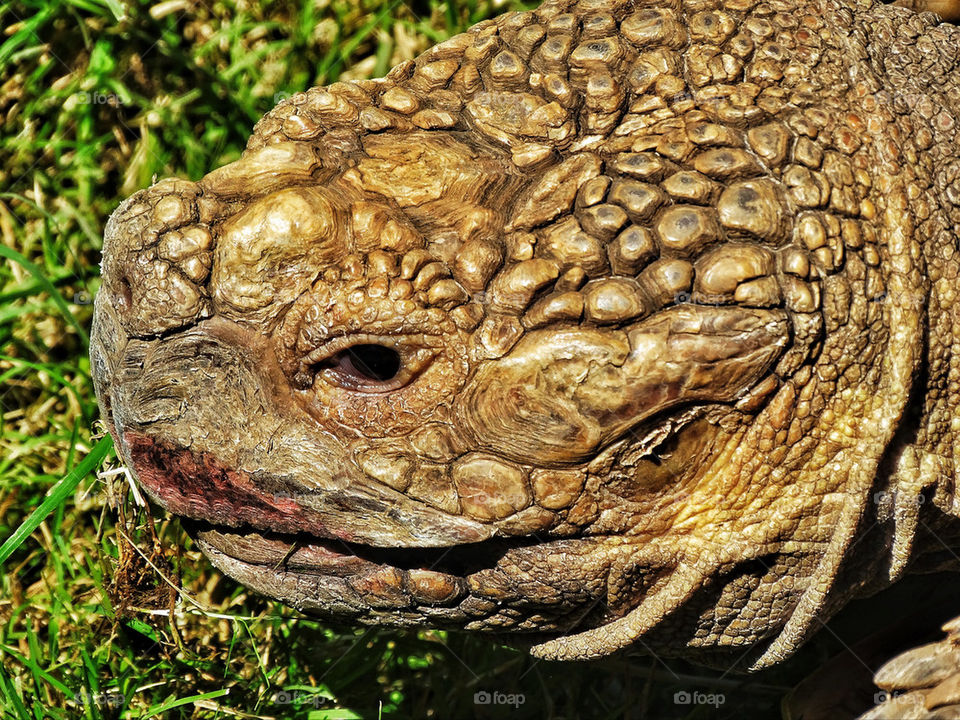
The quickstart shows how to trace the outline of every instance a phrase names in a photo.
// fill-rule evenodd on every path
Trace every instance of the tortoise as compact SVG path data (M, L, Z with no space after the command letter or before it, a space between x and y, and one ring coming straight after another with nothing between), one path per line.
M125 200L107 223L91 353L99 405L122 457L154 502L187 520L212 563L247 586L308 613L357 623L439 627L500 634L545 659L591 659L633 647L755 670L783 661L844 604L894 583L911 570L956 569L959 364L956 354L960 220L960 30L926 9L957 17L955 1L905 8L863 0L552 0L535 9L482 22L375 80L340 82L292 95L259 120L242 157L195 182L167 178Z

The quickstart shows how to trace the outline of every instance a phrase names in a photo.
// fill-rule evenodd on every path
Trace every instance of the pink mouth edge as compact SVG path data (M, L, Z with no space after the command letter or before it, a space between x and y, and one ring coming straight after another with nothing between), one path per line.
M139 483L156 502L173 514L204 521L216 525L236 528L246 526L287 534L307 533L314 536L354 541L355 537L341 529L331 528L316 511L302 505L294 499L256 487L248 473L225 467L209 453L171 447L145 434L128 432L123 435L123 441Z

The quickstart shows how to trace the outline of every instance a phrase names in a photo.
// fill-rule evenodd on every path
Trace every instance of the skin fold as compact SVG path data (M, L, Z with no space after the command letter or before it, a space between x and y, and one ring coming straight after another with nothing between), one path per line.
M108 222L91 352L98 399L119 451L153 501L185 519L214 565L253 589L310 613L357 623L440 627L503 634L546 659L593 659L642 642L658 652L756 670L784 659L847 601L892 584L922 560L924 569L944 568L957 530L958 275L960 271L960 30L914 8L843 0L558 1L482 23L377 79L314 88L282 102L258 123L242 158L194 182L166 179L124 201Z

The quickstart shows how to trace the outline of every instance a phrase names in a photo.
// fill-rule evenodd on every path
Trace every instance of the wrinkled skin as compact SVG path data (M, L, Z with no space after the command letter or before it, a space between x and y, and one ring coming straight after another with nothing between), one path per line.
M108 223L92 353L98 398L121 454L155 502L186 519L213 563L244 584L310 613L361 623L432 626L501 633L548 659L595 658L635 644L706 661L760 668L785 658L845 602L895 581L955 534L957 358L960 203L958 29L933 16L898 7L830 0L669 4L562 0L478 25L380 79L315 88L282 102L258 124L243 158L195 182L164 180L124 202Z

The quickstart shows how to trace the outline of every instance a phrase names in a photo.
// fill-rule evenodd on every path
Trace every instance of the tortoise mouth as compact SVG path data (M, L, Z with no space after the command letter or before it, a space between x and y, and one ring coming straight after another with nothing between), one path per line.
M593 540L567 539L542 543L535 538L496 539L446 548L382 548L301 534L266 533L261 531L219 527L202 521L183 520L185 528L211 562L225 574L261 594L283 602L307 614L341 622L416 627L427 623L436 628L521 632L531 638L538 635L553 636L583 622L584 614L599 603L594 593L581 587L552 601L517 595L519 588L503 575L504 566L524 565L521 556L530 551L537 555L544 544L561 555Z
M466 578L430 569L430 563L440 559L427 556L404 570L379 557L390 553L371 547L357 548L342 542L302 534L286 535L254 531L244 532L188 521L185 526L204 553L216 567L242 584L262 594L290 605L301 611L347 622L360 620L374 612L394 612L416 606L451 607L468 595Z
M268 568L274 571L345 577L366 572L373 568L391 568L403 572L415 571L436 573L451 577L464 578L481 571L495 568L504 555L514 550L545 544L537 537L495 538L481 542L443 547L381 547L303 533L268 532L251 526L238 528L216 525L206 521L182 518L183 525L191 537L239 561ZM567 544L583 540L566 539L558 542Z

